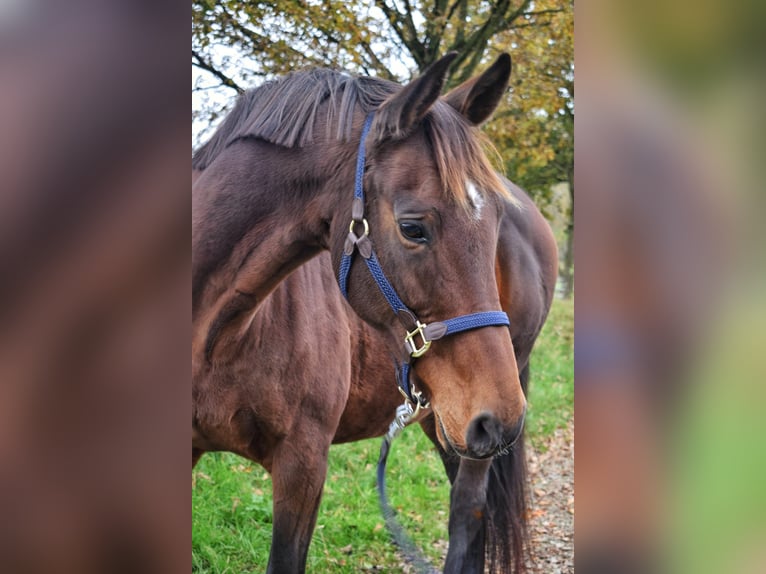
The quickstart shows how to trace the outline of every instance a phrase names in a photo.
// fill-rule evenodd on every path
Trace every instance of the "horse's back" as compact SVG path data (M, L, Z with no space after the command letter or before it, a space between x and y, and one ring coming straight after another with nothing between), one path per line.
M533 345L543 325L551 305L555 289L558 264L558 253L555 237L549 225L529 196L519 187L505 178L504 182L521 206L506 202L504 216L501 223L497 251L496 277L502 307L510 317L513 343L520 372L526 367Z

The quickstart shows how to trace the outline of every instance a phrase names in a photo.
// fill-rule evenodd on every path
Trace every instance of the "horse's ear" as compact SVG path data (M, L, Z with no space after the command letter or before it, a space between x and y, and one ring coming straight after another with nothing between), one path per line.
M427 68L425 72L382 103L376 114L376 119L374 127L375 139L379 141L387 138L398 139L406 136L412 127L422 120L430 108L437 100L443 87L449 65L458 54L454 52L450 52Z
M512 66L510 55L503 52L492 65L482 74L463 83L449 92L445 97L446 101L470 122L475 125L479 125L486 121L494 112L507 88Z

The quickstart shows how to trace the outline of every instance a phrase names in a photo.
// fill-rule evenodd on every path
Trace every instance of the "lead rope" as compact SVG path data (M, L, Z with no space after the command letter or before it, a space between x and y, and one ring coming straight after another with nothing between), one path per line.
M411 404L408 400L397 408L395 417L382 441L377 469L377 487L381 509L386 526L394 542L408 563L411 564L417 574L439 574L439 571L434 568L408 535L396 517L396 513L390 504L386 492L385 472L388 455L393 441L411 421L420 408L420 403L414 411Z

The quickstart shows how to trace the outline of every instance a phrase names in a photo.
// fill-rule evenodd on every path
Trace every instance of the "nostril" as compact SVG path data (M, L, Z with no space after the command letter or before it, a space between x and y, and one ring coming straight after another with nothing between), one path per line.
M482 413L473 419L469 425L466 435L466 444L469 450L476 456L481 457L485 457L495 453L502 441L503 436L501 423L495 416L489 413Z

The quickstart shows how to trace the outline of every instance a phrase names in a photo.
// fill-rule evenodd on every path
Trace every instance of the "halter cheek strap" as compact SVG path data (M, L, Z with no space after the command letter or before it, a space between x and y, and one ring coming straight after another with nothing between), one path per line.
M359 252L383 296L407 330L404 342L407 359L401 366L397 367L397 382L401 392L418 409L427 407L428 403L410 382L410 375L412 360L421 356L429 349L432 342L446 336L466 331L489 326L510 326L510 320L504 311L489 311L470 314L428 324L421 323L415 314L402 301L385 275L375 254L369 234L369 225L364 216L364 199L363 182L366 152L365 143L375 113L369 113L365 120L358 149L355 178L354 198L352 205L352 219L341 258L338 281L342 294L348 299L348 278L354 254Z

